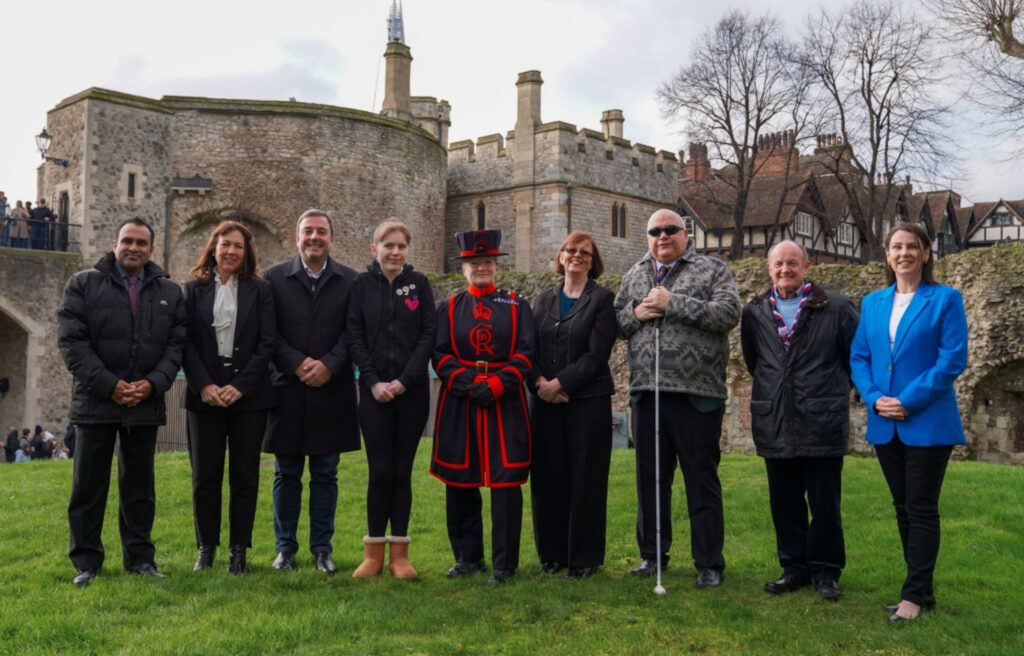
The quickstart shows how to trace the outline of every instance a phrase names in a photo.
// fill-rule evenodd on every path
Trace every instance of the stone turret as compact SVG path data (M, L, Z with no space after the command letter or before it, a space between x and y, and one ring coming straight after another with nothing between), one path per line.
M412 58L410 49L404 42L404 30L400 5L394 0L389 21L389 39L384 56L386 61L385 92L381 113L387 116L407 120L412 120L410 97L411 64Z

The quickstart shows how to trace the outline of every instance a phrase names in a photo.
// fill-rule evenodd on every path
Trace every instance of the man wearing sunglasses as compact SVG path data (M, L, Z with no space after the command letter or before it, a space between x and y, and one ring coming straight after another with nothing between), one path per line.
M717 471L720 458L719 440L727 390L725 380L729 346L728 334L740 319L739 297L733 276L724 262L697 253L679 214L663 209L653 213L647 224L648 252L624 275L615 303L620 335L627 339L638 496L637 539L642 561L632 574L651 576L658 570L654 494L660 494L661 568L666 567L672 540L671 488L677 459L683 472L691 531L691 553L697 572L697 587L719 587L725 563L722 551L724 532L721 486ZM660 476L656 476L654 450L654 395L660 394ZM660 370L655 388L655 328L660 328Z

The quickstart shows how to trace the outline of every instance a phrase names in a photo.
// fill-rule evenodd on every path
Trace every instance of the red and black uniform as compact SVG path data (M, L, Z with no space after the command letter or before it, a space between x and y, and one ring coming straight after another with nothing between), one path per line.
M475 562L483 559L480 487L492 487L492 559L494 569L513 571L517 568L522 509L521 485L527 481L531 459L531 434L523 384L533 366L534 319L528 304L513 293L496 290L493 285L483 290L470 285L468 290L443 301L438 308L438 329L433 358L434 368L442 384L436 414L431 474L448 484L447 500L449 536L457 562Z

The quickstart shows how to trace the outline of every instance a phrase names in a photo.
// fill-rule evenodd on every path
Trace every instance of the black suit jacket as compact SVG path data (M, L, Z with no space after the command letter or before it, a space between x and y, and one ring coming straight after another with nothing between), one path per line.
M560 315L562 285L558 285L540 294L534 307L536 361L531 376L531 382L541 375L550 380L557 377L562 387L571 399L615 394L608 362L617 332L613 293L589 279L583 292L563 320Z
M271 418L264 451L285 455L326 455L358 450L360 445L355 386L351 360L344 337L350 294L357 272L329 258L314 290L298 255L291 260L271 267L265 276L273 292L277 312L278 342L273 362L274 368L273 380L279 403ZM332 373L331 379L321 387L312 387L301 382L293 372L307 357L322 361Z
M226 378L216 371L220 366L215 331L212 326L216 284L213 280L204 284L192 281L186 283L185 290L188 328L183 367L189 385L184 404L188 410L199 412L213 412L221 409L202 402L200 393L205 386L211 384L223 385L231 384L243 394L242 398L231 406L236 412L266 409L275 405L276 397L271 383L270 364L277 343L277 330L274 300L269 283L261 279L251 278L238 281L237 298L237 309L230 376Z

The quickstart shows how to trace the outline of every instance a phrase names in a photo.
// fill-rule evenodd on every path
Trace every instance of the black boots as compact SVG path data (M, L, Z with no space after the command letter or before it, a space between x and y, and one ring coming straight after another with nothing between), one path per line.
M200 545L197 558L192 571L199 571L211 568L214 561L216 547L212 545Z
M229 573L236 575L244 575L248 573L248 569L246 561L246 547L243 545L232 545L230 548L230 557L228 569Z

